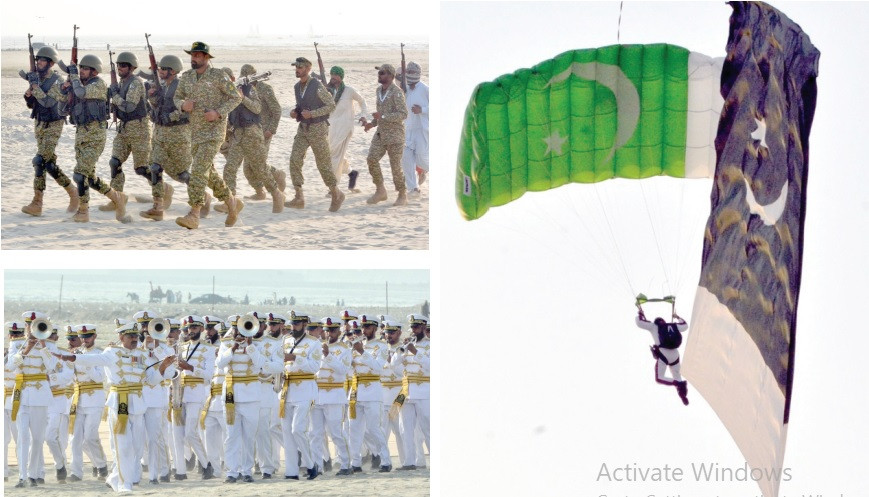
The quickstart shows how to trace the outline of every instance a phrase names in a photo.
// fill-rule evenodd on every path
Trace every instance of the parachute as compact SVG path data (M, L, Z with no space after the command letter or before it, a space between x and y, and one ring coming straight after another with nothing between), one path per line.
M619 45L570 51L536 65L477 86L466 110L457 166L457 198L462 214L469 220L480 218L490 207L505 204L520 197L527 191L544 191L569 183L592 183L617 177L638 179L661 175L683 178L706 178L712 176L715 160L714 141L718 118L723 102L718 90L723 61L667 44Z

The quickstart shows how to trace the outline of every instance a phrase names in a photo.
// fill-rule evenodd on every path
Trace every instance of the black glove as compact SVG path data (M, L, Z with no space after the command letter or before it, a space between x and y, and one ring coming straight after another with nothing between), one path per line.
M117 84L111 84L109 88L109 96L110 98L117 94L119 94L119 85Z
M69 64L68 66L67 64L68 74L75 76L79 74L78 68L76 64Z
M38 85L39 83L39 77L38 73L34 72L28 72L27 74L27 78L28 82L32 85Z

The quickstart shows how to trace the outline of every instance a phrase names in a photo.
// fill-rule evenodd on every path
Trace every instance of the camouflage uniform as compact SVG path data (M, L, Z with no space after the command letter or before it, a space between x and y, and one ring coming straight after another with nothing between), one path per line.
M124 87L128 85L125 97L117 93L112 98L113 109L118 114L119 120L117 128L117 134L113 142L112 156L110 163L112 170L111 187L118 191L123 191L125 180L125 175L122 169L122 165L132 153L134 161L134 169L136 173L150 180L150 175L148 171L151 136L150 126L144 106L144 102L146 97L143 82L138 76L130 75L127 80L121 81L122 93ZM124 112L134 113L141 105L141 109L135 118L125 121L121 115ZM152 186L152 194L158 197L157 186Z
M75 145L76 163L74 173L82 175L86 181L82 183L85 187L79 189L80 203L89 203L89 188L95 188L102 194L107 194L111 189L110 185L101 180L96 174L95 166L105 147L106 138L107 122L103 120L96 120L83 124L76 125ZM107 86L101 78L95 76L85 86L85 95L82 100L105 100L107 95Z
M176 107L180 109L184 101L188 99L195 100L195 108L189 113L191 133L191 153L192 157L191 176L188 189L190 206L201 206L205 204L205 186L211 187L215 196L222 201L228 201L232 195L215 169L213 161L225 138L228 113L241 102L242 98L229 78L222 70L209 66L200 77L193 68L182 73L174 99ZM215 122L208 122L204 119L207 110L216 110L220 116Z
M277 130L281 116L281 106L277 99L272 86L262 81L254 83L262 106L260 114L262 119L261 123L263 132L271 132L272 136L264 139L266 161L269 153L271 139ZM262 188L264 186L263 182L254 177L253 171L245 160L243 171L246 178L251 185L256 189ZM274 175L278 173L277 169L272 166L268 166L269 174Z
M292 182L295 188L301 188L304 182L302 168L308 147L313 151L317 167L325 184L331 188L338 184L331 167L331 157L328 139L329 126L328 121L317 122L312 124L305 123L303 119L299 124L293 144L290 161L290 169ZM320 83L312 75L303 89L301 82L296 82L295 89L297 94L304 94L308 86L316 84L318 98L322 105L314 109L308 109L312 114L312 118L327 116L334 110L335 105L332 94Z
M189 179L188 171L191 163L191 133L189 124L170 124L179 122L186 115L178 108L168 114L169 124L163 124L155 122L154 132L150 155L150 163L159 165L171 178L183 183L187 183ZM152 188L153 196L159 198L164 198L164 188L162 175L160 175L156 185ZM147 98L153 109L157 109L160 105L160 92ZM173 83L177 86L180 80L176 78Z
M377 129L371 143L367 160L369 171L376 185L383 185L382 171L379 162L384 155L388 153L395 189L400 192L406 191L405 179L401 165L401 161L405 140L405 126L404 122L408 115L404 95L400 88L392 82L384 94L381 85L377 89L377 111L381 113L381 117L376 123Z
M266 161L267 152L264 143L263 129L260 123L252 123L246 126L235 125L229 139L229 149L223 173L223 178L228 188L235 194L237 173L243 159L245 163L245 170L251 169L250 177L271 192L278 188L274 179L270 173ZM262 106L256 89L252 85L245 89L249 94L243 98L241 105L252 114L261 115ZM241 106L232 112L242 111ZM233 116L229 116L231 121Z
M63 126L66 122L65 118L49 121L41 121L38 116L33 116L35 120L34 127L34 132L37 143L37 155L41 156L45 164L52 163L53 167L47 170L61 187L66 188L70 185L71 181L56 164L57 157L55 153L56 146L62 133ZM57 72L49 71L45 78L40 78L38 86L31 90L31 96L41 104L45 103L47 107L52 105L51 101L62 102L68 98L60 92L63 81L59 78L49 89L47 93L40 87ZM33 184L35 190L43 192L46 188L44 171L37 169ZM28 101L28 107L32 106Z

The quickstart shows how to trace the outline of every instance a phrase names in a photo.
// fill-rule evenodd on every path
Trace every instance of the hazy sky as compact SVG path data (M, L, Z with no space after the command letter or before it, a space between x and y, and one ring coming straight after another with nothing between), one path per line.
M436 494L457 495L467 488L485 488L490 495L528 495L745 497L760 495L755 481L696 481L691 466L706 463L733 470L744 467L744 458L707 402L689 385L690 407L683 407L673 388L654 384L649 334L635 327L632 291L659 297L670 288L677 294L677 311L689 320L699 275L702 238L688 236L699 213L701 230L709 208L709 181L659 181L643 187L623 182L599 187L579 186L529 194L472 222L463 221L453 199L456 186L454 173L437 177L445 193L441 235L443 303L447 320L479 332L477 340L444 342L443 354L451 363L468 365L468 371L445 370L438 394L446 408L440 419L441 446L476 447L440 458L442 478L432 475ZM869 430L864 420L869 401L865 358L869 337L862 329L862 285L869 275L865 261L869 207L865 148L869 107L863 50L869 43L869 3L778 3L773 4L803 27L821 52L816 115L812 126L802 288L798 317L795 380L785 461L792 478L782 484L780 495L869 495L865 451ZM465 108L476 84L542 62L568 50L617 44L619 2L575 3L442 3L440 49L442 68L465 59L460 76L440 79L442 125L439 148L446 163L454 164ZM731 8L722 2L662 3L624 2L621 26L621 43L670 42L712 56L724 56ZM680 233L686 243L679 258L686 265L667 285L661 282L660 265L645 206L678 199L685 193L682 221L663 221L659 233ZM597 480L603 463L612 468L635 464L644 470L668 464L685 470L684 481L658 483ZM619 221L602 237L586 236L600 224L598 195ZM651 312L669 317L666 306Z

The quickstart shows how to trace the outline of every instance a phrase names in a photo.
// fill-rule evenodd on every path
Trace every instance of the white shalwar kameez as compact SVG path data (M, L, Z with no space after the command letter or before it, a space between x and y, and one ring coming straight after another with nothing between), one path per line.
M402 166L404 173L408 193L419 187L416 171L416 166L428 173L429 167L429 87L420 80L412 89L409 83L406 95L406 103L408 114L405 124L405 145L402 157ZM413 113L412 109L413 105L419 105L422 110L420 114Z
M358 120L361 116L368 115L368 108L364 99L354 88L345 85L344 90L336 105L335 110L329 115L329 141L333 172L338 177L349 173L349 164L345 157L353 132Z

